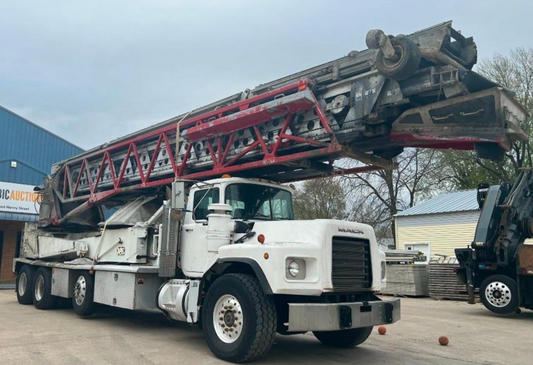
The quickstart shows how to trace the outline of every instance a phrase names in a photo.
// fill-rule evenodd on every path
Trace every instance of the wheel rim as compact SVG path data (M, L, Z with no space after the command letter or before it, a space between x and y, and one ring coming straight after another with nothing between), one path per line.
M489 283L485 290L485 296L488 302L495 307L503 308L511 303L512 298L512 294L510 288L504 283L497 281Z
M243 319L243 314L242 307L238 300L233 295L222 295L215 304L213 315L213 325L216 333L219 339L226 343L233 343L239 338L242 332L244 322Z
M27 276L25 272L24 272L20 274L18 284L18 291L20 296L24 296L25 292L26 294L27 284Z
M75 301L78 306L80 306L83 304L86 294L87 287L85 277L83 276L79 276L76 282L74 289L74 295Z
M36 280L35 285L35 298L37 301L41 301L44 295L44 279L42 275L39 275Z

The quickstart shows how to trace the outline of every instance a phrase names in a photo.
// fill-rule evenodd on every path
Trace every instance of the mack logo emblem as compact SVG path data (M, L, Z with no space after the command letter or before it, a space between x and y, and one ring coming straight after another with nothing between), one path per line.
M338 231L341 232L346 233L359 234L363 234L364 232L360 230L356 229L344 228L340 228L339 226Z

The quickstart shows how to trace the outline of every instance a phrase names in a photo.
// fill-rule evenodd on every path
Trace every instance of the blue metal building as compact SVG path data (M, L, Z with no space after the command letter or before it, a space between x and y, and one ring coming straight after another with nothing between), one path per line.
M0 285L13 281L14 277L11 273L12 260L17 253L24 222L31 222L37 220L36 210L38 209L38 204L32 191L34 186L43 184L44 177L49 174L52 164L83 152L82 149L20 116L0 106Z

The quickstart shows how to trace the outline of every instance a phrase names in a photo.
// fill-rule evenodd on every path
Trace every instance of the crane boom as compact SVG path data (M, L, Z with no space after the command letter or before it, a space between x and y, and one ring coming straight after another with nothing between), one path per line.
M482 158L500 159L514 141L528 139L520 127L526 113L508 91L470 70L478 58L473 38L466 38L453 28L450 21L405 36L386 36L379 30L369 31L366 41L369 49L360 52L352 51L346 56L239 93L95 148L53 166L52 174L45 184L40 220L41 227L71 223L90 225L102 217L94 209L105 202L124 201L149 189L160 189L178 178L204 180L227 173L238 176L257 177L283 182L388 168L393 168L392 158L401 153L405 147L476 149ZM340 158L352 158L362 163L350 169L337 168L333 163Z
M533 169L524 167L514 182L491 186L482 183L478 188L478 202L481 210L473 241L467 248L456 248L455 253L460 263L460 267L457 272L460 280L466 284L469 303L475 303L475 289L479 289L480 296L483 303L489 310L501 314L508 314L513 312L521 306L526 308L533 309L533 246L525 242L533 236ZM510 289L501 290L496 282L506 282ZM514 301L509 301L510 297L515 297Z

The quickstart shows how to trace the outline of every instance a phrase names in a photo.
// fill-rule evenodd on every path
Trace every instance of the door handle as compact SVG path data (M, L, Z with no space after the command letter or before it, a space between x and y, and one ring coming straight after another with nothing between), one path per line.
M186 228L185 230L186 232L190 232L194 230L191 228Z

